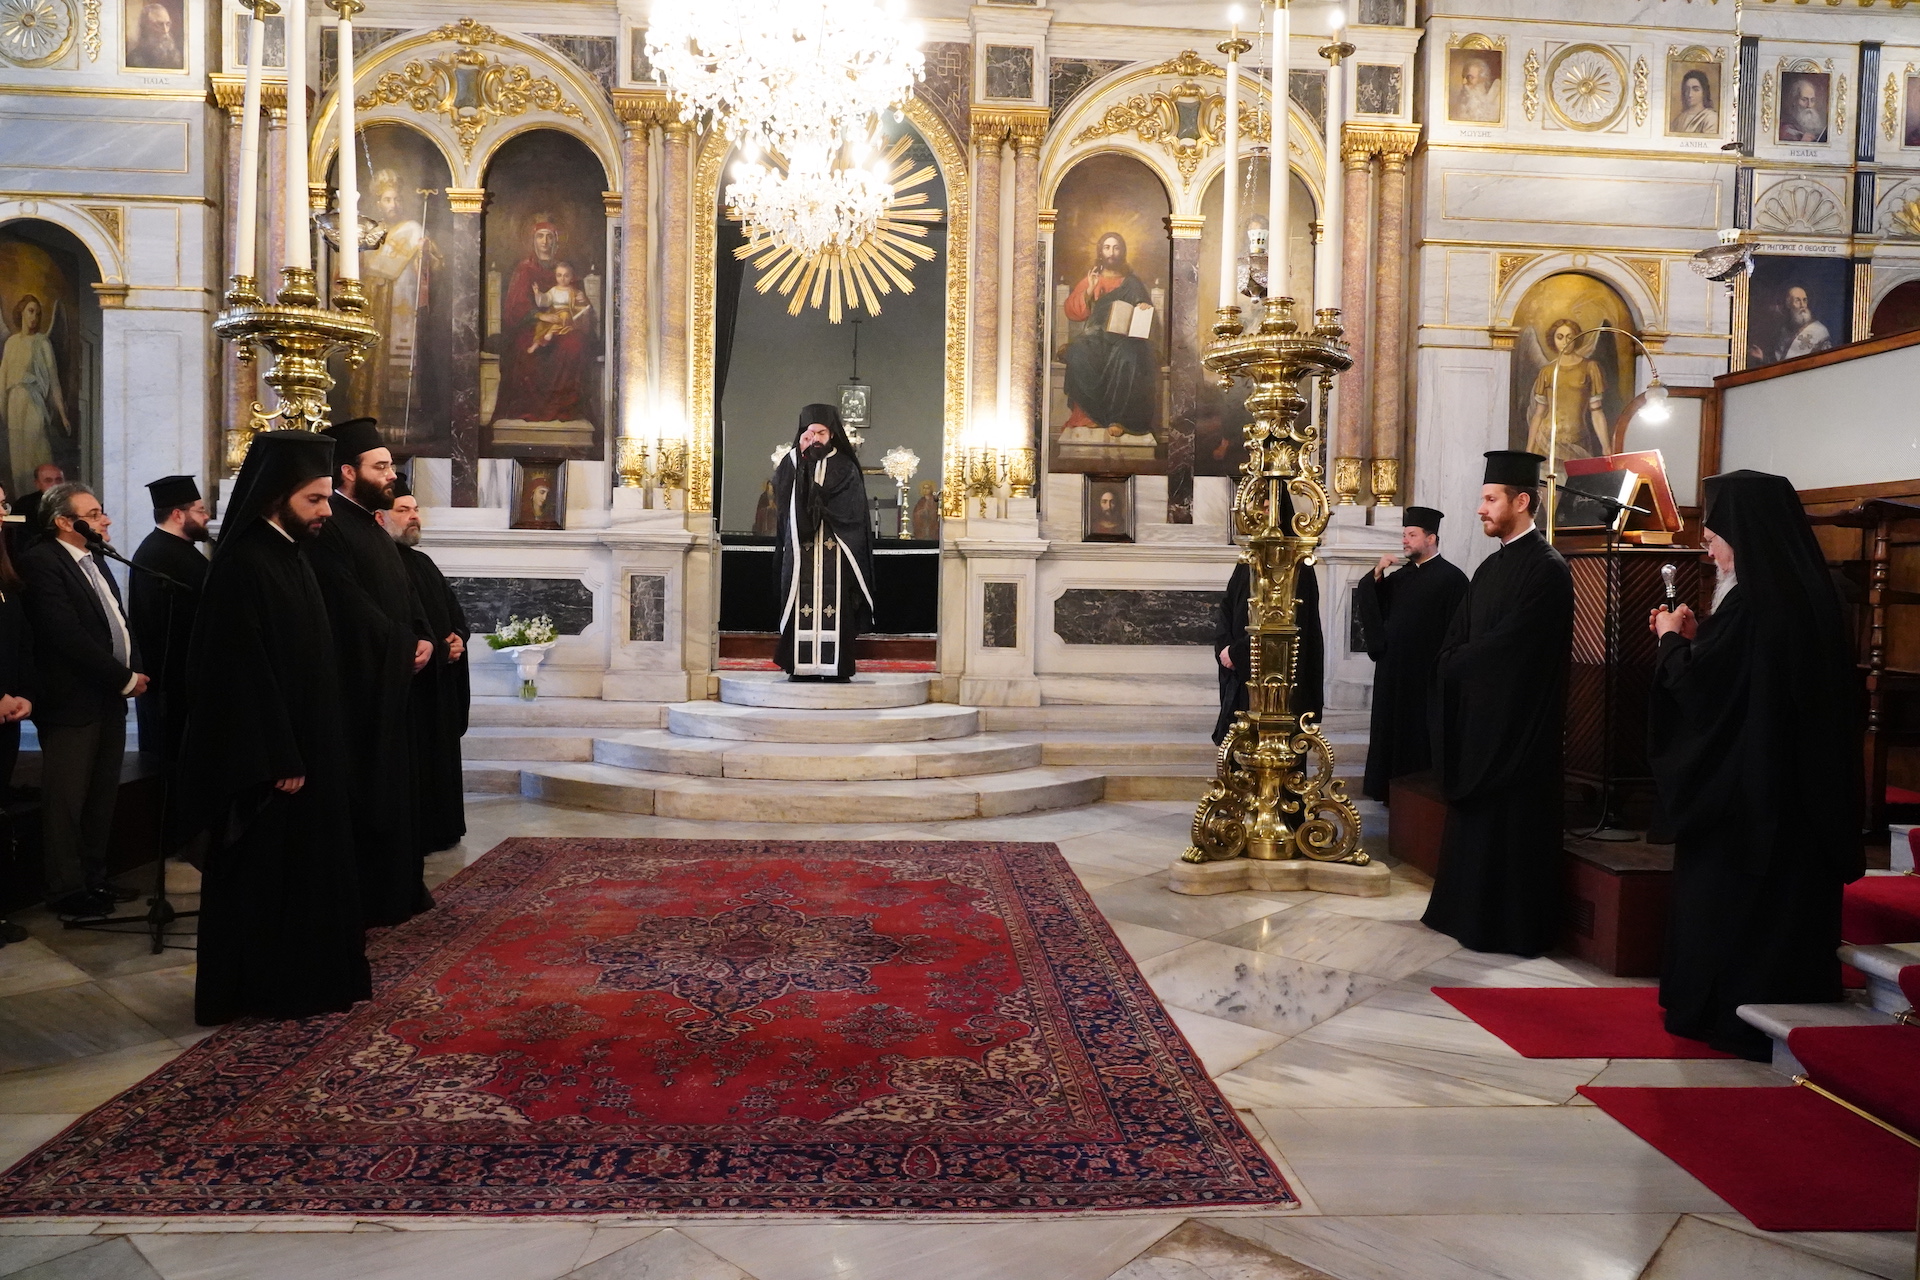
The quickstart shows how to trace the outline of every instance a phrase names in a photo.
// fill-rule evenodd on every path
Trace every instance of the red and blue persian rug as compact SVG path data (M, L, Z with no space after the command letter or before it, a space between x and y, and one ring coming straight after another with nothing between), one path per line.
M502 843L442 888L437 909L376 938L376 996L347 1013L300 1022L234 1023L77 1123L0 1178L0 1215L842 1215L921 1216L1177 1210L1297 1204L1278 1170L1242 1128L1057 850L1050 844L521 839Z

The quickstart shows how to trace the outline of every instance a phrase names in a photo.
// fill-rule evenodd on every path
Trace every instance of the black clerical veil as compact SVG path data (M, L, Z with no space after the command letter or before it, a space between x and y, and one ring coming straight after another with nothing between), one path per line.
M1736 584L1700 628L1682 670L1674 670L1663 649L1661 685L1653 709L1653 757L1664 801L1683 837L1729 821L1744 826L1748 871L1763 875L1776 855L1819 853L1847 881L1861 875L1861 744L1863 693L1837 591L1795 490L1785 477L1745 469L1705 479L1704 526L1733 549Z
M257 518L271 516L294 490L315 479L331 476L335 442L323 436L303 430L281 430L256 433L252 440L222 515L220 536L213 549L216 558Z

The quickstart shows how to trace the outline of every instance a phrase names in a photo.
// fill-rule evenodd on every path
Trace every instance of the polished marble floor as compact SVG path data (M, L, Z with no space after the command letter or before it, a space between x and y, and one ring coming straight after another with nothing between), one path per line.
M1137 1217L949 1224L820 1223L530 1224L353 1221L0 1224L0 1276L39 1280L892 1280L1628 1280L1747 1280L1914 1276L1913 1234L1761 1234L1683 1171L1574 1094L1580 1084L1780 1084L1766 1068L1746 1063L1523 1059L1428 991L1432 985L1606 984L1618 981L1570 959L1525 961L1464 951L1419 924L1427 890L1417 875L1396 873L1391 896L1369 900L1290 892L1186 899L1164 891L1166 864L1185 842L1190 803L1111 803L1035 816L884 828L729 825L563 810L511 797L470 801L471 839L431 863L437 881L511 834L1049 839L1061 847L1248 1128L1273 1150L1305 1204L1297 1213L1188 1220ZM9 1163L204 1035L191 1024L191 952L148 956L143 939L64 931L45 915L28 915L31 940L0 949L0 1163ZM179 869L175 887L190 891L193 873Z

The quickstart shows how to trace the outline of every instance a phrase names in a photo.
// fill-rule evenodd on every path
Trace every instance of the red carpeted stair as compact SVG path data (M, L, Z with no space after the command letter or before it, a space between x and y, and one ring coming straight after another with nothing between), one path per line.
M1898 981L1902 992L1914 1008L1920 1008L1920 965L1911 965L1901 969L1898 974Z
M1897 1025L1872 1026L1804 1027L1793 1029L1788 1038L1788 1049L1803 1066L1807 1079L1904 1132L1920 1138L1920 1027Z
M1693 1175L1759 1227L1773 1231L1908 1231L1914 1227L1916 1197L1920 1195L1920 1149L1805 1088L1628 1088L1584 1086L1579 1092Z
M1920 941L1920 876L1909 873L1901 875L1870 875L1845 887L1843 898L1841 938L1845 943L1861 946ZM1848 988L1866 987L1865 976L1851 966L1843 966L1843 975Z
M1460 988L1432 987L1433 991L1525 1057L1534 1058L1718 1059L1731 1056L1702 1043L1666 1032L1656 987Z

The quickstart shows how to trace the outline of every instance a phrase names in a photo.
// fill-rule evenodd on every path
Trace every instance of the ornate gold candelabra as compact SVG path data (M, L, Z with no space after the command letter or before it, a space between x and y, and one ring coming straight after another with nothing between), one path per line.
M984 518L988 512L988 499L996 497L1001 478L1002 462L1000 451L993 446L973 446L968 449L966 463L966 497L978 499L978 514Z
M657 439L629 435L616 441L615 466L621 488L640 488L652 486L668 489L685 489L690 445L684 438L664 437Z
M1254 420L1245 429L1248 456L1232 512L1251 574L1249 709L1237 715L1218 753L1216 778L1197 808L1184 861L1194 864L1242 856L1265 860L1308 859L1366 865L1370 858L1359 849L1360 817L1334 774L1334 753L1312 714L1293 709L1299 629L1295 615L1295 585L1300 572L1311 572L1317 546L1330 517L1330 502L1318 456L1319 427L1298 414L1306 402L1299 383L1313 373L1337 374L1352 366L1336 309L1320 310L1311 331L1302 331L1294 320L1292 298L1265 299L1259 327L1247 333L1236 308L1222 308L1203 362L1226 389L1240 376L1255 387L1245 402Z
M349 367L357 367L378 338L378 331L365 312L365 296L358 281L335 280L332 307L321 306L312 269L283 267L282 284L274 303L265 302L253 276L233 275L223 310L213 323L214 333L237 344L239 360L251 363L263 348L271 357L263 377L280 394L277 406L271 411L253 401L247 423L229 444L228 467L237 470L254 433L269 429L299 429L319 431L328 425L327 394L334 382L327 364L332 353L344 349Z

